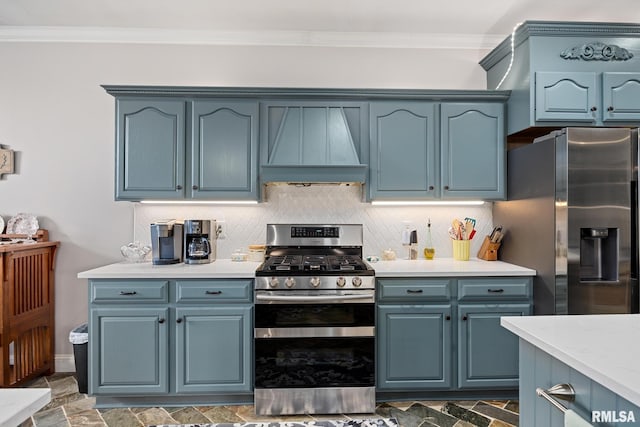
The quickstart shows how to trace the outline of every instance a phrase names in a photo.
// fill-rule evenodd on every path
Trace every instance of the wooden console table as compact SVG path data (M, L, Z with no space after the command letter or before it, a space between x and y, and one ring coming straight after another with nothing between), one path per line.
M54 324L54 276L55 254L60 242L38 241L31 243L0 244L0 387L12 387L17 386L42 374L49 375L54 372L55 331Z

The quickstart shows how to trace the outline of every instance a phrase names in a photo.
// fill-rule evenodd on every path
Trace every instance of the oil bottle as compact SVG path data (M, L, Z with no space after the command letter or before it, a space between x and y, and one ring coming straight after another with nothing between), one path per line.
M431 231L431 226L430 217L428 220L426 237L425 242L424 255L425 259L430 260L434 259L435 253L435 249L433 246L432 236Z

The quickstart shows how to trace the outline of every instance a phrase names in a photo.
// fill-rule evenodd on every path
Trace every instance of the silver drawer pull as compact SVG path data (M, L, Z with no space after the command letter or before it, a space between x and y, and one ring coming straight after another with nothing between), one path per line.
M542 397L551 403L551 404L564 413L569 408L567 408L555 399L559 399L571 402L575 401L575 390L570 384L562 383L561 384L557 384L547 390L540 388L536 388L536 392L537 396Z
M135 295L138 293L135 291L120 291L120 295Z

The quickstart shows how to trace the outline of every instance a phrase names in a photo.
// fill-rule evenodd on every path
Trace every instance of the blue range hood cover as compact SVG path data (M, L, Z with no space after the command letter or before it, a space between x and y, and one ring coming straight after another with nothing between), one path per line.
M352 182L365 183L368 167L360 161L364 151L368 154L361 143L363 132L362 108L353 104L329 106L306 105L294 106L289 105L270 105L267 110L268 130L261 137L263 145L260 179L263 183L272 182L327 183Z

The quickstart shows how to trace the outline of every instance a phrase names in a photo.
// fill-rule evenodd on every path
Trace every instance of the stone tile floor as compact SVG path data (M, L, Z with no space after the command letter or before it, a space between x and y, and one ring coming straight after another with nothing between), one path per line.
M50 387L52 391L52 401L19 427L67 427L84 426L107 427L141 427L158 424L214 423L223 422L274 421L310 421L316 419L333 419L370 418L370 414L356 416L354 415L308 416L302 415L282 418L256 416L252 405L234 406L208 406L190 407L94 409L95 398L79 393L75 377L69 373L58 373L48 377L42 377L30 383L27 387ZM518 417L519 407L517 401L422 401L418 402L391 402L379 404L375 413L380 417L394 417L401 427L470 427L474 426L489 427L505 427L518 426Z

